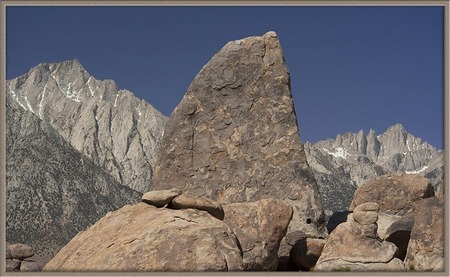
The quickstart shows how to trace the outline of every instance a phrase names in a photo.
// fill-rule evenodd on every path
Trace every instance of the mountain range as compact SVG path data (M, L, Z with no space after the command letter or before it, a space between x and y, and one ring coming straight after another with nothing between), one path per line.
M154 153L161 140L166 117L144 100L136 98L130 91L119 89L116 83L111 80L97 80L86 71L77 60L70 60L59 63L42 63L33 68L26 74L6 82L7 93L24 109L31 112L49 124L66 140L76 149L100 167L105 168L118 182L142 193L148 191L150 187L152 171L155 160Z
M439 190L443 177L444 170L443 159L444 152L406 131L402 124L398 123L390 127L383 133L377 135L372 128L366 135L362 129L356 133L348 132L344 134L338 134L335 139L322 140L313 144L309 142L304 143L308 162L314 173L322 199L325 213L328 218L333 212L347 210L355 190L365 182L377 176L393 173L417 173L429 179L436 191Z

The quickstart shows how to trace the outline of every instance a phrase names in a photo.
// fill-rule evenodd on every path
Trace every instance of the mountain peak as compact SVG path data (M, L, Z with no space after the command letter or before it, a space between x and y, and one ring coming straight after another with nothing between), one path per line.
M407 132L404 127L401 123L398 123L388 128L386 132L398 132L407 133Z

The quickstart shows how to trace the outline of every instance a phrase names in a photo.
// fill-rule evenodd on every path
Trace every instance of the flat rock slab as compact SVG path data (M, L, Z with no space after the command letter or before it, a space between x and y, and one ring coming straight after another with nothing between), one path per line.
M218 219L223 220L224 216L224 212L221 204L213 200L203 197L193 195L186 193L182 193L172 199L167 208L174 209L194 209L206 211Z
M78 234L44 267L43 271L238 271L243 269L242 262L242 253L239 247L239 243L232 231L223 221L217 219L206 212L192 209L181 210L161 209L142 203L131 206L127 205L120 209L109 213L84 232Z
M248 203L240 203L228 204L223 206L225 213L224 223L227 223L236 235L240 243L243 253L243 257L244 269L251 271L276 270L278 265L278 253L280 242L285 235L293 213L291 206L280 200L270 199L265 199L259 201Z
M158 158L155 165L152 181L153 190L178 188L195 195L213 199L223 204L249 202L270 198L288 201L293 206L294 214L288 232L300 230L312 236L319 236L325 233L324 216L313 173L307 162L303 146L300 140L299 131L290 88L290 78L278 37L275 32L269 32L260 37L251 37L227 43L201 70L191 84L182 100L173 112L166 124Z
M149 204L159 208L164 206L168 204L172 201L172 199L181 194L181 190L177 189L172 189L170 190L164 190L150 191L146 193L142 196L142 202Z

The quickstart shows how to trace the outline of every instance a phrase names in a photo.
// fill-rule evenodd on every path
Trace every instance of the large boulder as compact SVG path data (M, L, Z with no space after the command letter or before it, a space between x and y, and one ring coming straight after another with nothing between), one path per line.
M444 232L444 199L439 197L434 197L419 201L414 206L414 224L412 228L411 235L408 246L406 255L405 264L407 270L426 271L444 271L444 249L445 245Z
M236 235L240 243L243 253L243 258L244 270L249 270L258 271L269 270L273 271L277 269L278 263L278 252L281 241L285 235L290 221L292 217L292 207L280 200L268 199L258 201L249 203L238 203L228 204L223 206L225 213L224 222L227 223Z
M309 235L317 236L325 233L323 212L314 177L307 162L303 146L300 140L299 131L290 88L290 78L277 35L273 32L269 32L261 37L251 37L227 43L200 71L189 87L187 92L166 123L162 142L152 177L153 190L175 188L179 188L194 195L207 197L222 203L250 202L268 198L284 200L293 206L294 215L288 231L302 230Z
M340 224L335 228L326 241L321 254L314 269L316 271L404 271L405 269L402 261L398 258L398 248L392 243L384 241L378 238L376 221L372 215L378 208L374 203L367 203L356 207L355 211L362 214L368 212L369 216L373 220L363 221L364 224L360 224L362 218L358 217Z
M359 205L368 202L374 202L378 204L381 212L388 212L388 213L401 215L405 214L412 209L412 204L418 200L434 196L434 190L429 180L424 177L417 174L395 173L391 174L380 176L366 182L355 191L354 197L349 209L352 210Z
M242 270L242 254L237 238L227 224L204 211L192 209L174 210L163 208L159 208L143 203L132 206L128 205L118 210L109 213L84 232L79 233L65 246L58 253L44 268L43 271L221 271L225 270L232 271Z

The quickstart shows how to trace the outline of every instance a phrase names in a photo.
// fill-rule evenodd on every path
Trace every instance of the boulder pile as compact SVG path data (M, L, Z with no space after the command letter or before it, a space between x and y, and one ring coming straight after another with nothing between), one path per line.
M19 243L13 244L6 242L6 253L5 251L6 259L6 271L41 271L41 267L35 260L31 259L34 255L34 252L31 246Z
M277 254L280 241L284 236L292 216L292 207L278 200L269 199L248 203L227 205L223 207L216 201L202 197L194 196L178 191L165 190L152 192L143 196L141 203L133 206L128 205L118 210L109 213L84 232L78 234L44 267L43 271L230 271L253 270L275 270L278 264Z

